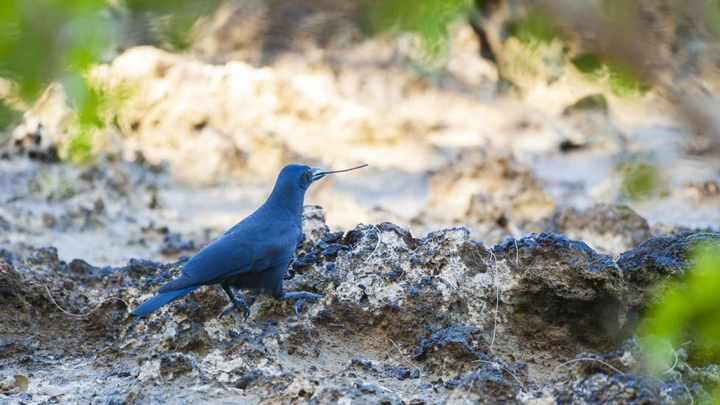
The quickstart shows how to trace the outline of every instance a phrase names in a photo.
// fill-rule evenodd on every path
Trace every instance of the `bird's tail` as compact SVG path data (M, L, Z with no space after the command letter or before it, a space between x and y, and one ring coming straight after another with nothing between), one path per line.
M200 287L200 285L196 285L180 289L161 293L151 298L133 310L132 315L140 317L145 316L153 312L172 301Z

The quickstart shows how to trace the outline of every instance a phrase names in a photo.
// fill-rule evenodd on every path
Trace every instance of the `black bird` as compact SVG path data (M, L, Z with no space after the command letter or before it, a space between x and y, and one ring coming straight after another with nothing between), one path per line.
M294 251L302 236L302 214L305 192L311 184L328 174L348 171L367 166L363 165L350 169L330 171L292 163L281 170L272 192L266 202L252 214L231 228L222 236L193 256L183 267L180 277L161 286L158 294L133 310L132 314L136 316L148 315L168 303L204 285L219 284L230 298L232 306L224 311L221 316L239 308L248 316L250 308L244 300L235 296L231 287L269 295L277 299L299 299L294 308L297 314L305 299L319 300L323 295L306 292L283 292L283 278Z

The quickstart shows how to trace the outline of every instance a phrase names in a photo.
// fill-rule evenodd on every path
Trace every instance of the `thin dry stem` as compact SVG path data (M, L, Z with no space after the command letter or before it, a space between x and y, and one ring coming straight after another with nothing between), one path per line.
M82 318L86 317L90 315L99 309L105 302L112 301L120 301L125 304L126 308L130 308L130 305L126 301L119 297L113 297L107 298L99 302L95 308L88 312L83 314L74 314L66 310L59 306L53 297L47 285L45 287L46 291L51 301L59 310L68 315L74 317L78 318Z
M390 341L395 347L403 359L410 367L414 368L419 371L418 383L413 389L410 393L409 395L412 396L422 382L422 370L411 362L407 358L402 352L398 345L391 339L389 339Z
M624 375L625 373L613 366L606 362L602 360L590 358L577 358L575 359L569 360L559 365L555 368L551 374L551 377L555 376L558 370L566 365L574 363L583 361L596 362L600 363L611 369L620 375Z
M374 225L371 225L374 229L376 233L377 237L377 243L373 251L365 260L362 264L366 264L374 255L377 251L380 245L381 241L381 233L378 228Z

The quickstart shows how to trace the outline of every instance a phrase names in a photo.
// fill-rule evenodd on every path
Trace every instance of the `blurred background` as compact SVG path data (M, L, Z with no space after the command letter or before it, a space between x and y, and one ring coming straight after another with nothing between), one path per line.
M617 255L653 235L716 229L720 215L720 127L717 114L720 8L716 2L659 0L522 1L518 0L225 0L11 0L0 9L0 199L0 243L13 248L47 244L57 245L61 259L82 257L97 264L122 264L132 257L160 258L194 251L263 203L281 167L293 161L333 169L369 162L369 169L327 178L310 189L305 203L323 206L332 229L350 229L358 223L393 222L418 236L449 226L466 226L487 245L545 229L583 240L600 252Z

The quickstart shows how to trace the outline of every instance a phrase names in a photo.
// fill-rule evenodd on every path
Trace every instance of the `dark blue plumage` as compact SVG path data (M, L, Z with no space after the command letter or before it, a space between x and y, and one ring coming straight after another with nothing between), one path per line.
M237 308L243 309L246 317L250 310L245 302L232 293L231 287L249 290L256 294L266 294L278 299L282 298L299 299L296 311L305 299L320 299L321 295L303 292L284 293L282 283L284 275L296 247L302 236L302 213L305 191L315 181L332 172L297 164L291 164L282 169L271 194L266 202L252 214L231 228L222 236L193 256L183 267L181 276L161 286L158 294L133 310L132 315L144 316L203 285L220 284L234 305L222 314Z
M197 285L177 290L167 292L156 295L139 306L132 311L132 315L137 316L145 316L155 311L173 300L186 294L200 287L202 285Z

